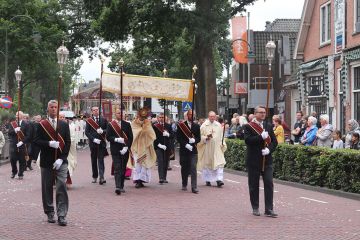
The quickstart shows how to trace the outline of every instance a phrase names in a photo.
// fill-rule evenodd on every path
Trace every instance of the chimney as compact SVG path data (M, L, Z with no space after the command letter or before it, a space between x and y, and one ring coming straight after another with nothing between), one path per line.
M271 30L270 29L271 25L271 22L270 21L266 21L265 31Z

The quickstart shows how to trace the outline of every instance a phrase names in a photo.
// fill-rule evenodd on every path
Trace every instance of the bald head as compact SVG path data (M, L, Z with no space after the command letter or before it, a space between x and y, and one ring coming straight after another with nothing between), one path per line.
M216 119L216 113L214 111L210 111L208 114L208 118L211 123L213 123Z

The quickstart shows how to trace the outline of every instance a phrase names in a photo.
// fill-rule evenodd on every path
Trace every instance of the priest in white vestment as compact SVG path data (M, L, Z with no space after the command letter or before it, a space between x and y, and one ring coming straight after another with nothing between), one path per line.
M225 164L224 152L226 151L226 144L224 139L223 141L223 134L224 130L220 123L215 120L216 116L215 112L210 111L208 115L208 119L202 124L200 130L201 136L201 140L198 144L198 168L202 173L202 177L207 186L211 186L211 182L216 182L218 187L222 187L223 183L223 172Z
M134 160L133 173L133 179L136 184L135 187L138 188L144 187L144 183L150 182L151 176L151 168L155 165L156 161L156 153L154 149L153 143L156 138L156 135L152 126L151 120L147 119L149 109L143 108L138 111L138 116L131 124L133 135L133 142L131 148Z

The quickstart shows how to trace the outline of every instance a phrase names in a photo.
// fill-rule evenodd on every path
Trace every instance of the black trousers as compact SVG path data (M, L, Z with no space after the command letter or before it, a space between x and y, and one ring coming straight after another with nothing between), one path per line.
M185 155L180 154L181 176L182 174L182 186L186 187L188 183L188 179L189 173L191 176L191 186L192 188L196 188L197 186L197 172L196 168L197 162L197 154Z
M158 164L158 168L159 180L166 180L167 176L167 171L169 163L169 154L161 149L157 149L156 152Z
M26 167L26 163L24 149L22 148L17 148L15 144L15 147L10 147L10 159L12 170L12 172L14 175L18 174L18 176L23 176L23 173ZM19 170L17 167L17 163L19 160Z
M253 209L258 209L259 207L259 185L260 175L262 176L263 180L264 187L265 207L265 211L268 210L273 210L273 193L274 189L273 184L273 169L272 165L267 165L269 166L265 166L264 172L261 172L261 169L256 169L249 167L248 168L248 182L250 197L251 204Z
M101 145L93 145L90 147L91 155L92 173L92 177L94 178L98 178L100 174L100 178L104 178L105 167L104 163L104 159L105 147Z
M124 188L125 174L126 168L128 161L129 154L122 155L119 153L115 155L112 155L114 170L115 187L118 189L122 189Z
M42 198L44 213L46 214L55 212L53 202L53 189L54 173L56 176L56 208L58 217L63 216L61 217L66 217L68 210L69 203L66 184L68 165L64 162L57 171L50 168L41 168L41 178L42 194Z

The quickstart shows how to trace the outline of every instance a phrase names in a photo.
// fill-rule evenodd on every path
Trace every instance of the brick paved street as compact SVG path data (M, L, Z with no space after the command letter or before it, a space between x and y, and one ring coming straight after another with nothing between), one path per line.
M169 172L169 185L158 185L157 171L153 171L152 183L143 189L136 189L130 181L126 182L126 193L119 196L114 195L114 183L109 171L111 164L111 157L106 158L107 185L91 184L91 172L89 151L78 151L78 167L73 178L73 187L69 192L70 204L67 227L61 227L56 224L46 223L46 216L42 211L39 170L36 166L32 172L25 172L24 180L10 179L10 164L2 165L0 171L0 239L120 239L267 239L360 239L360 202L321 193L275 184L275 209L280 217L274 220L263 216L257 217L251 215L246 177L225 173L225 186L221 189L214 187L206 187L199 176L199 195L180 191L180 170L177 161L172 161L173 170ZM261 212L263 212L263 195L261 195Z

